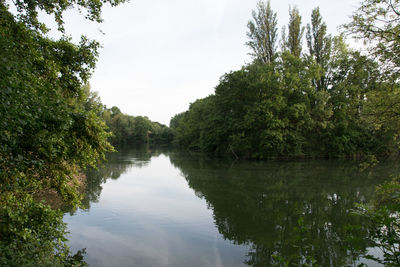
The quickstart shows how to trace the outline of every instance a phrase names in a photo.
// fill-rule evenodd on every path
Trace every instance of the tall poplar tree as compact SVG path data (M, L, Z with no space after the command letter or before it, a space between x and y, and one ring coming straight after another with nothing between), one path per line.
M286 49L290 51L294 56L299 57L300 57L302 50L302 40L304 32L304 27L301 26L302 22L301 21L302 19L299 12L298 8L296 6L292 8L290 6L289 11L289 15L288 34L287 38L285 37L284 38L283 43L284 41L284 49ZM283 35L284 37L286 35L284 33Z
M327 34L327 28L326 23L322 21L322 17L318 7L313 9L311 17L311 25L308 23L307 28L306 38L310 56L319 64L322 69L321 79L315 82L315 85L318 90L326 89L328 85L327 77L327 73L329 69L329 60L331 53L332 40L331 36Z
M249 31L247 33L249 40L246 44L250 47L252 51L250 54L257 60L265 64L273 61L275 57L277 48L276 44L278 36L277 31L277 14L272 10L270 4L270 0L266 3L259 1L257 4L257 10L253 10L252 14L253 20L248 22L248 27Z

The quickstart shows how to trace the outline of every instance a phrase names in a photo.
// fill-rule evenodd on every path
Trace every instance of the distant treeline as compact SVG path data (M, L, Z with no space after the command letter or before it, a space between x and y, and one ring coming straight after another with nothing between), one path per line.
M113 145L136 144L150 143L153 144L171 144L173 139L172 130L168 127L160 123L151 121L148 117L127 115L122 113L119 108L114 106L112 108L104 110L102 115L106 123L113 135L109 139Z
M372 48L368 56L347 46L342 35L333 37L327 33L327 26L323 21L318 8L313 10L310 24L305 27L300 23L302 19L297 8L291 8L289 23L283 31L279 47L278 42L276 14L272 11L269 3L259 2L257 8L253 13L253 20L249 22L248 43L254 60L240 69L223 75L215 89L215 93L191 104L189 110L176 115L171 119L170 126L174 133L174 143L181 147L200 150L215 154L230 154L236 157L260 159L274 157L354 157L376 155L388 155L398 150L399 127L400 87L398 83L398 73L389 67L397 62L390 61L396 57L384 57L381 50ZM351 31L363 35L362 30L356 21L346 27ZM302 48L304 34L306 38L307 49Z

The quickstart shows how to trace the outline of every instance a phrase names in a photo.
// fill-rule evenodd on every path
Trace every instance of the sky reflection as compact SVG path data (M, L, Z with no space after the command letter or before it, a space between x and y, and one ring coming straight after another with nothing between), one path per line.
M235 161L220 159L210 159L202 155L146 149L121 149L119 153L110 154L104 168L88 172L88 181L86 189L85 209L64 215L70 231L70 244L73 250L87 248L86 261L92 266L284 266L300 266L308 261L315 261L321 266L356 266L362 262L371 266L380 266L365 259L366 252L380 256L367 240L370 224L366 218L350 214L355 204L368 202L373 195L375 186L400 173L398 164L387 162L368 172L360 173L356 163L340 161L271 161L267 162Z
M70 244L73 249L87 248L86 260L92 266L244 266L243 262L247 251L247 247L233 245L231 241L223 239L214 225L212 210L208 209L205 200L198 198L182 176L179 170L171 165L168 156L162 154L157 157L153 157L145 166L129 168L116 180L108 180L102 187L102 191L98 203L92 203L89 210L79 210L72 216L66 215L64 221L68 223ZM129 163L133 160L122 159L121 160Z

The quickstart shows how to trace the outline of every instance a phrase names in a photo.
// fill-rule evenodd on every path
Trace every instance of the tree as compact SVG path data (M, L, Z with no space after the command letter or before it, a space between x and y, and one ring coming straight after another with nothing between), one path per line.
M77 8L80 12L84 14L85 18L91 21L102 22L101 13L104 4L109 4L112 6L116 6L122 3L126 2L126 0L110 0L98 1L94 0L82 1L74 1L50 0L46 1L42 0L37 1L21 0L15 0L13 3L17 11L16 19L24 23L27 27L39 30L43 33L46 33L48 29L44 23L39 21L39 10L47 13L48 14L53 14L59 30L65 32L63 16L64 12L72 8ZM4 1L2 5L6 6Z
M365 103L365 111L363 114L363 119L379 132L382 137L383 144L381 150L388 150L389 153L399 149L398 145L400 118L398 110L400 103L400 88L399 84L400 64L400 0L364 0L359 8L353 15L353 21L344 27L356 38L364 41L370 53L375 64L379 64L379 71L377 71L379 90L368 91L365 97L369 100Z
M112 147L106 139L110 136L100 115L103 107L90 92L87 83L96 63L98 43L83 37L79 43L75 44L64 34L57 41L46 36L46 26L38 20L39 11L55 14L55 18L60 30L64 32L62 16L64 11L73 6L77 7L86 12L86 17L90 20L101 21L100 11L103 4L108 3L115 5L122 1L41 1L28 1L18 0L13 2L14 8L4 1L0 1L0 86L0 179L0 216L1 220L0 233L0 265L9 266L30 266L37 265L60 266L75 265L84 263L73 263L65 243L65 225L62 221L63 214L38 201L37 196L44 191L51 191L57 194L67 203L77 207L81 197L77 189L78 183L76 176L89 165L95 166Z
M172 133L168 127L157 122L150 121L148 117L137 116L135 117L122 113L118 107L114 106L112 108L104 110L102 116L113 135L109 140L114 145L139 144L153 143L164 144L168 144L172 142Z
M113 117L119 114L123 114L122 113L121 111L118 107L114 106L110 109L111 113L111 117L112 115Z
M269 0L266 4L260 0L257 4L257 11L252 10L253 21L248 21L248 30L247 35L250 40L246 44L251 48L252 52L250 53L255 59L260 61L265 64L273 61L276 55L277 27L277 20L276 15L271 8Z
M363 40L370 52L382 63L381 68L389 74L394 74L396 79L398 79L400 72L400 0L364 0L361 4L360 8L354 13L352 22L345 26L349 32L353 34L353 36L361 40Z
M184 147L188 147L192 149L199 149L213 154L222 144L221 136L221 132L218 126L222 124L215 121L218 120L218 114L215 109L215 96L212 95L205 98L196 100L195 102L190 104L189 110L183 113L178 114L173 117L170 122L170 127L174 134L174 143L179 146Z
M289 15L288 34L287 38L283 38L284 45L284 49L286 49L290 51L294 56L299 57L301 56L302 48L302 40L304 32L304 27L301 26L301 17L299 11L297 7L293 7L292 9L290 6L289 11ZM285 34L282 35L285 36Z
M189 110L176 116L171 122L175 132L175 141L185 147L220 153L224 153L243 158L300 157L324 156L329 157L363 157L372 154L385 156L393 153L398 145L400 120L398 114L400 87L381 74L377 62L359 52L348 48L342 35L332 38L327 33L327 26L322 20L318 7L312 11L312 20L307 29L307 42L310 54L301 56L301 37L304 32L301 26L301 18L297 8L290 8L289 37L283 38L284 48L282 53L276 53L273 61L267 64L260 59L222 76L213 96L198 100L192 104ZM252 12L255 19L261 13ZM259 10L263 7L261 1L258 5ZM265 5L265 10L270 10L269 5Z
M400 88L399 84L400 64L400 0L364 0L353 16L353 21L345 26L351 34L358 39L363 40L372 57L374 64L379 65L378 78L379 90L373 90L366 93L366 101L362 118L379 134L381 143L380 150L388 154L399 151L400 103ZM399 242L400 238L399 226L400 222L399 214L400 208L400 200L399 195L400 187L399 178L397 177L390 182L384 183L376 188L375 199L366 205L359 205L359 213L371 219L374 229L370 233L369 240L384 253L380 258L368 254L368 257L385 266L399 266L400 260Z
M329 67L328 65L331 52L331 36L327 34L327 27L320 14L319 8L315 8L312 12L311 19L311 25L307 23L307 31L306 35L307 43L309 49L309 53L310 57L314 59L320 66L323 72L321 76L320 80L315 81L315 85L318 90L327 89L328 84L327 77L326 77Z

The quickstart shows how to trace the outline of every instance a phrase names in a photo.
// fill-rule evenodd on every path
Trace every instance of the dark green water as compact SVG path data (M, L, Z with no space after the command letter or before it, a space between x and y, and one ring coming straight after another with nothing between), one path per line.
M381 164L371 172L359 173L356 163L340 161L264 162L244 162L219 159L210 159L200 155L178 152L144 149L123 149L109 157L108 163L98 171L89 172L85 204L88 208L64 215L69 227L71 248L76 249L87 248L86 261L93 266L277 266L287 262L291 266L298 266L312 259L321 266L353 266L363 262L371 266L380 266L362 257L367 252L379 256L379 250L370 247L365 238L369 230L367 221L351 213L355 202L367 202L374 194L374 186L400 173L396 163Z

